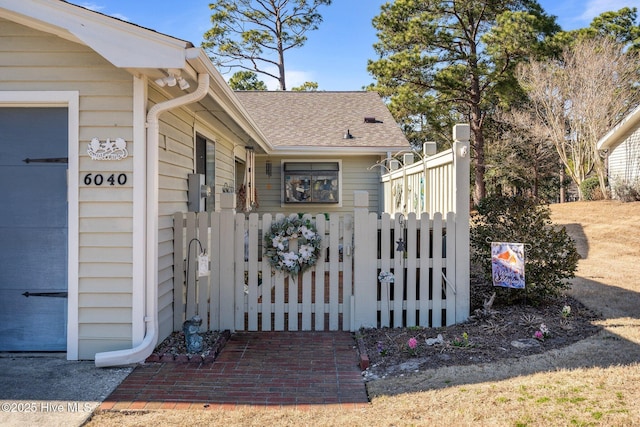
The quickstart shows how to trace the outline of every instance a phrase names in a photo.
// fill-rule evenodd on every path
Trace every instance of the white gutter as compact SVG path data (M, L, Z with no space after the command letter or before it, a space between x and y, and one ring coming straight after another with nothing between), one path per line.
M95 365L99 367L120 366L144 361L152 352L158 342L158 292L157 282L158 268L158 198L159 186L158 181L159 137L159 117L162 113L200 100L207 95L209 88L209 74L198 74L198 86L195 91L186 95L154 105L147 114L147 129L146 214L147 221L146 234L146 279L145 284L146 314L144 320L146 324L146 332L143 341L135 348L98 353L95 356Z

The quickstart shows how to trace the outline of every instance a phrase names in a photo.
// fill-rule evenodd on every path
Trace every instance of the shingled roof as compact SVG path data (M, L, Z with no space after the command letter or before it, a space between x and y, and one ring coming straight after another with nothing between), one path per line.
M277 151L304 147L307 152L313 148L322 150L333 149L337 152L381 153L408 148L409 144L403 133L379 95L375 92L279 91L236 91L236 95L262 132ZM352 138L344 138L348 130Z

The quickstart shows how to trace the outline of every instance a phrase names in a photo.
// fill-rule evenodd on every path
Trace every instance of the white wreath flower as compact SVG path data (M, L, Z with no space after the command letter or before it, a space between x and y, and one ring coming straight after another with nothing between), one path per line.
M268 260L273 269L288 273L293 277L299 273L304 271L316 264L320 253L321 245L321 238L310 219L302 218L295 214L293 214L288 217L273 223L268 233L264 234L264 255ZM297 239L299 249L295 252L290 250L290 242Z

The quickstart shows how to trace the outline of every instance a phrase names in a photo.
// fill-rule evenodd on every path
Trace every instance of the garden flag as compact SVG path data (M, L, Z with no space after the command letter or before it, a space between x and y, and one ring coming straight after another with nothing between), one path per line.
M492 273L494 286L522 289L525 287L524 243L491 242L491 251Z

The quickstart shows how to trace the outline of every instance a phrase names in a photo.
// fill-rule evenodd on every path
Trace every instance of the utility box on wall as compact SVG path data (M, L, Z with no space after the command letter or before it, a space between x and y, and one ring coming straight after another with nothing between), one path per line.
M211 188L205 184L205 174L188 174L188 212L201 212L205 211L206 202L206 198L211 196Z

